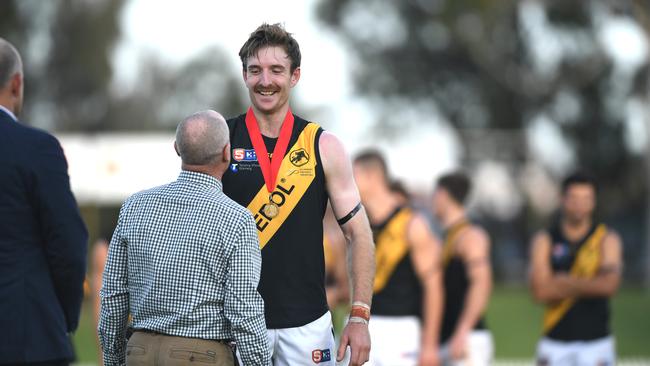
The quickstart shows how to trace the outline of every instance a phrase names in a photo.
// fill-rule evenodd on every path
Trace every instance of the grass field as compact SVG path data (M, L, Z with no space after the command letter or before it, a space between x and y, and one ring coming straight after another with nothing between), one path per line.
M500 360L521 359L532 359L540 330L542 310L540 306L532 302L526 290L520 287L497 287L494 292L487 315L487 321L495 339L496 351L496 358ZM626 288L621 290L612 302L613 318L613 328L616 339L618 356L622 358L640 358L650 359L650 291L633 288ZM79 363L92 364L97 362L97 352L94 327L90 304L86 304L83 311L80 327L74 337Z

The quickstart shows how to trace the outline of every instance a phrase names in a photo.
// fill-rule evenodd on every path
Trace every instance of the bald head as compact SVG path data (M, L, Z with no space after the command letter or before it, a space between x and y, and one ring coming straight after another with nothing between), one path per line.
M0 88L4 88L12 77L17 74L22 75L22 63L20 55L14 46L3 38L0 38Z
M176 148L181 158L183 164L197 166L209 165L216 162L221 156L225 148L229 142L229 131L224 118L217 112L210 110L197 112L181 121L178 126L176 132Z

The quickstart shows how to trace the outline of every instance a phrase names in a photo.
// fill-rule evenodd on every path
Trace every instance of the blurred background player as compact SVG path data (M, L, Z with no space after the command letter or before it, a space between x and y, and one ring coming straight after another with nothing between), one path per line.
M376 245L376 274L373 288L372 317L369 328L373 344L373 351L370 357L370 365L434 365L438 363L438 336L441 318L442 302L442 293L439 266L439 245L426 219L420 214L405 206L402 199L396 196L390 189L387 167L382 155L375 151L364 151L356 157L353 164L355 178L365 207L369 216Z
M622 266L621 241L618 235L604 224L594 220L593 215L596 204L596 182L585 173L575 173L564 180L562 187L561 212L558 222L549 229L540 232L533 238L530 277L531 290L535 299L546 305L543 326L544 335L538 345L537 356L539 365L612 365L616 363L614 342L609 325L609 297L613 296L619 286Z
M440 339L441 343L441 358L445 365L490 365L494 351L492 336L486 326L483 314L487 308L492 286L492 276L490 260L490 239L483 229L469 221L464 205L470 191L471 185L468 177L461 173L451 173L439 178L433 196L433 206L434 214L444 229L443 270L445 301Z

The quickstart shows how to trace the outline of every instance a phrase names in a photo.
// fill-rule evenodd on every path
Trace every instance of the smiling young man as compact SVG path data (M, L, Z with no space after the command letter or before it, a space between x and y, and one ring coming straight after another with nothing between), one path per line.
M253 32L240 51L244 80L252 104L247 113L228 120L233 153L230 168L223 178L224 190L230 197L250 210L256 220L263 260L259 290L265 302L265 314L274 365L334 365L335 358L342 358L346 347L351 349L350 365L360 365L368 360L370 344L367 326L368 322L374 272L374 247L369 226L352 173L351 163L340 140L317 125L293 114L289 105L290 92L300 79L300 51L297 41L279 25L263 24ZM352 295L352 316L341 337L341 344L336 354L325 290L323 242L323 217L329 200L346 238L351 265Z

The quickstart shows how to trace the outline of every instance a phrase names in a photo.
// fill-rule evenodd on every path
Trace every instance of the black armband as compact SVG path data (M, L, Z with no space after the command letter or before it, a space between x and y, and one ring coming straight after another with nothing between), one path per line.
M351 219L359 212L362 207L361 203L358 203L348 214L343 217L339 219L337 219L337 223L341 226L345 224Z

